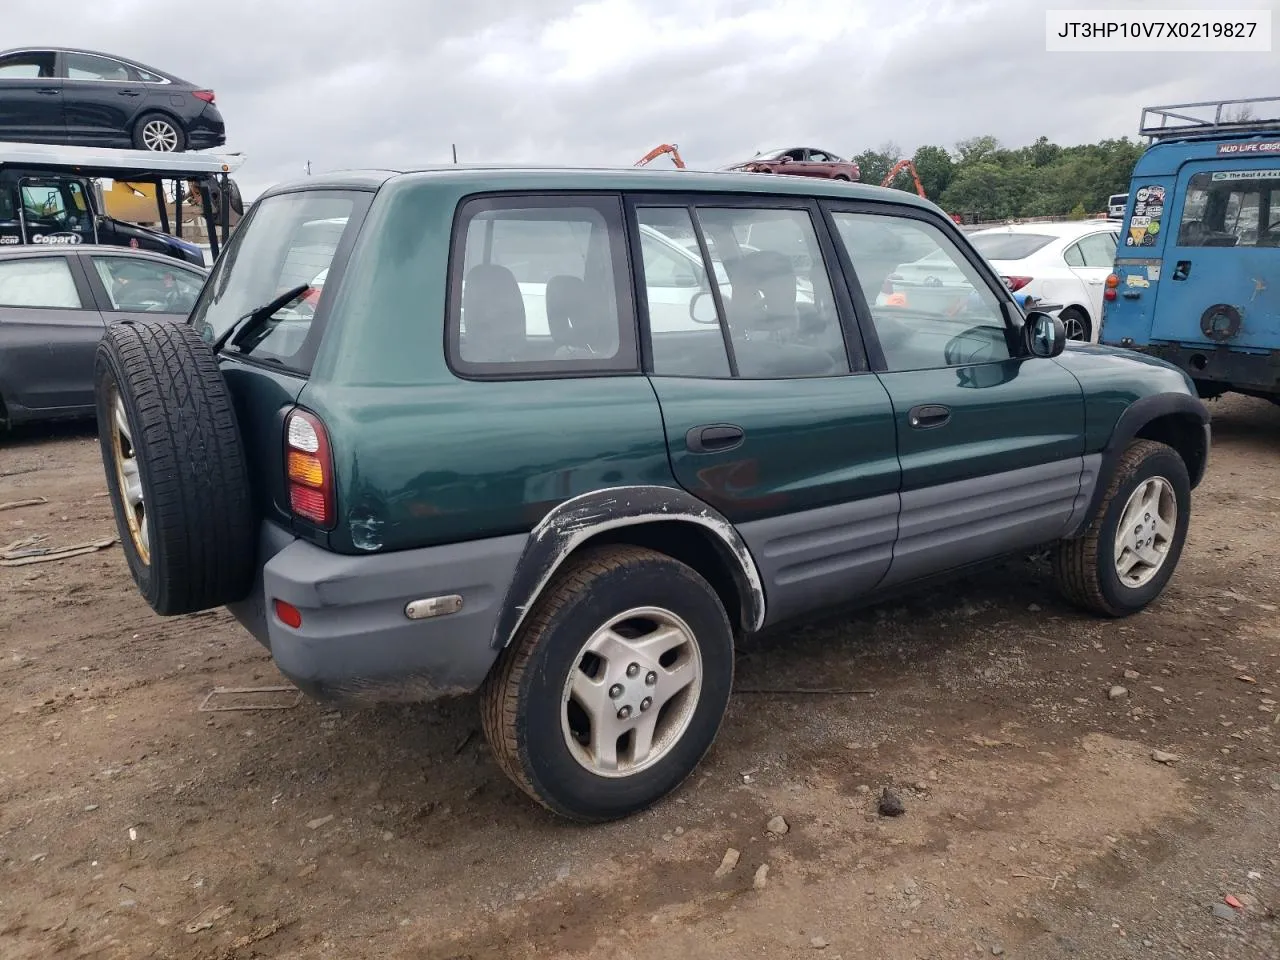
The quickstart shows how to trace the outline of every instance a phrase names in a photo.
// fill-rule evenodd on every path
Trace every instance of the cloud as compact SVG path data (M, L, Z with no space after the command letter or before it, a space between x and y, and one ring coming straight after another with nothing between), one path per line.
M308 160L315 170L447 162L454 142L463 161L628 165L658 142L677 142L690 166L719 166L771 146L808 143L848 155L893 140L907 150L990 132L1009 145L1027 143L1042 134L1064 144L1135 134L1139 112L1147 104L1269 94L1275 54L1046 54L1044 10L1111 7L1096 0L630 0L305 0L225 0L203 11L180 10L165 0L95 0L46 29L49 7L43 0L6 0L6 43L80 45L132 57L215 89L229 129L229 147L248 156L238 176L247 195L302 173ZM1161 0L1161 8L1209 6L1201 0ZM1273 8L1275 0L1233 0L1232 7Z

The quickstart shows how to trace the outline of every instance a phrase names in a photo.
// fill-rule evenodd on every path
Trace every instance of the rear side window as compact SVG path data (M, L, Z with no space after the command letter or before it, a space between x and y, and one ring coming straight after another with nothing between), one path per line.
M970 237L972 246L988 260L1019 260L1029 256L1046 246L1055 238L1050 235L1019 233L996 233L994 234L978 234Z
M137 81L140 76L127 65L112 59L87 54L69 53L66 57L67 78L73 80L102 80L122 82Z
M638 369L620 203L617 198L577 197L503 197L472 200L462 207L455 230L451 272L448 348L451 366L463 374L500 377L630 372Z
M1178 245L1186 247L1231 246L1280 247L1280 169L1246 169L1195 173L1189 181L1178 232Z
M246 315L290 291L295 291L240 348L255 358L278 361L294 370L308 371L316 349L316 337L311 336L313 321L320 307L329 272L339 250L347 248L370 201L367 193L318 190L272 196L259 202L236 231L201 292L190 321L206 340L214 341Z

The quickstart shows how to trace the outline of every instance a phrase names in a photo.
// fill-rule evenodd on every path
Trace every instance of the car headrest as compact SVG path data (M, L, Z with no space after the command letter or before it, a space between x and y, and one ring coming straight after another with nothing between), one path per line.
M518 359L526 346L526 318L523 297L514 275L508 268L494 264L480 264L469 270L464 280L462 303L465 325L464 359L480 362Z

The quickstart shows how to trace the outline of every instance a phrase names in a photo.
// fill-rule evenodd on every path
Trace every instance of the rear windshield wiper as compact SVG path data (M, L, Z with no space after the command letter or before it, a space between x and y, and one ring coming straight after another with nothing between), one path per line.
M255 332L278 310L297 299L311 289L310 284L301 284L282 293L267 303L247 313L234 323L213 343L213 349L216 354L229 342L238 347ZM241 352L250 352L241 348Z

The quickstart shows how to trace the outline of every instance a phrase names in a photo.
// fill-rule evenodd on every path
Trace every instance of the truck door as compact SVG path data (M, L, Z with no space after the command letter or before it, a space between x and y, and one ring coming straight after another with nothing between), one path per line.
M1280 348L1280 157L1189 162L1182 167L1169 212L1163 219L1168 231L1163 271L1153 314L1152 339L1194 345L1201 344L1263 350ZM1145 222L1131 226L1131 231L1159 228L1163 217L1148 205Z
M83 182L77 179L25 177L18 180L18 191L20 204L19 217L24 242L34 244L75 244L96 242L96 220L93 207Z

